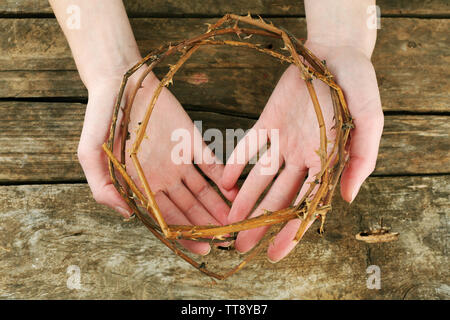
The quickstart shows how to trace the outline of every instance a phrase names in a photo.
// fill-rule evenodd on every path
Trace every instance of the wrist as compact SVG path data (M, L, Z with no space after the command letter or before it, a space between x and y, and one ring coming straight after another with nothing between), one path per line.
M137 60L129 65L123 66L114 70L109 70L108 72L91 77L87 83L86 87L87 87L89 93L89 97L107 94L116 95L118 92L124 78L125 73L133 67L139 60ZM124 91L124 97L127 97L130 92L137 86L140 80L144 75L148 66L147 64L144 64L132 74L128 78ZM152 70L151 72L147 74L141 84L141 86L150 87L156 87L159 82L159 80Z
M123 78L124 74L142 59L140 55L134 54L127 55L123 54L112 54L110 55L106 54L104 55L97 55L94 57L87 57L77 61L77 66L81 78L88 91L94 90L98 87L113 84L120 84Z
M308 31L307 43L319 46L337 48L345 47L352 48L361 52L370 60L375 45L375 41L376 35L374 37L369 35L361 37L357 37L350 35L341 34L329 32L327 33L309 33Z
M375 0L357 0L359 1L345 0L338 1L332 0L320 0L322 1L305 0L305 6L307 25L307 36L308 42L323 46L332 47L351 47L364 53L370 59L372 53L375 45L377 32L376 28L371 28L367 23L369 17L367 13L367 7L375 4Z

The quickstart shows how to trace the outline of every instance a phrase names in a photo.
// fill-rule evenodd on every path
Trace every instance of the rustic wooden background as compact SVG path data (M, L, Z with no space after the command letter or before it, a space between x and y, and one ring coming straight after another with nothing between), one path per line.
M76 150L84 115L87 93L78 76L69 48L46 0L1 0L0 8L0 298L76 299L81 298L169 299L178 298L254 299L258 298L301 299L329 298L408 299L449 299L448 219L450 211L449 97L450 85L450 6L447 0L378 1L382 14L381 26L373 59L377 72L385 116L385 126L377 167L352 205L347 205L337 196L323 238L312 229L288 258L275 265L268 262L263 254L238 274L222 282L213 282L176 257L137 221L126 223L108 209L94 203L76 156ZM220 128L233 127L249 128L258 116L284 67L264 57L247 52L221 48L206 48L188 62L177 77L171 89L194 119L202 119L207 126ZM190 37L205 31L205 23L214 21L227 12L259 14L292 31L299 37L305 37L304 7L299 0L196 1L147 0L125 2L137 40L144 54L162 42ZM400 233L399 241L383 244L365 244L354 239L355 234L377 224L381 217L392 230ZM204 261L226 268L237 262L240 257L234 253L213 251ZM366 267L377 264L381 270L381 290L368 289ZM68 269L73 264L81 269L81 290L72 290L67 287ZM236 87L237 78L244 83L240 89Z

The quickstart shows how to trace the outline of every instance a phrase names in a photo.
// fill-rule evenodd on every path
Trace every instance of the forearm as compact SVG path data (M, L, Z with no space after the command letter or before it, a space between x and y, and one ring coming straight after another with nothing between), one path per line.
M367 11L369 6L375 5L375 0L305 0L305 6L308 35L308 41L329 46L351 46L357 48L370 58L375 45L377 29L368 27L367 21L370 17Z
M81 78L88 90L102 81L116 81L120 79L125 71L141 59L141 58L122 0L79 0L75 2L70 0L49 0L58 21L69 43ZM79 7L79 14L76 18L80 18L79 24L68 24L69 17L77 12L67 12L68 8L74 4L77 11Z

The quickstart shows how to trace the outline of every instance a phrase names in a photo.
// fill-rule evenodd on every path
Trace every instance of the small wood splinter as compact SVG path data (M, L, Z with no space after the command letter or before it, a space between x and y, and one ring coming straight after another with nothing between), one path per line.
M378 228L374 228L367 231L364 231L359 233L354 237L358 240L363 241L367 243L376 243L389 242L398 240L399 234L398 232L390 232L390 228L388 227L383 226L383 220L381 217L380 223L380 227Z
M354 126L342 91L327 68L325 62L318 58L287 30L277 27L261 18L253 19L250 13L246 17L228 13L214 24L208 25L207 32L186 40L165 44L150 53L124 74L113 112L109 137L103 148L108 157L110 174L114 186L133 211L136 216L154 235L177 255L208 276L221 280L227 278L241 269L275 238L272 237L261 243L247 255L243 261L226 273L220 274L208 270L205 263L198 263L180 249L175 243L177 239L185 239L221 243L234 240L234 236L230 237L222 236L263 226L279 225L301 217L301 223L294 240L298 242L311 224L318 218L322 219L321 232L327 214L331 209L332 198L348 157L347 150L350 132ZM250 49L270 56L282 62L287 62L297 66L308 90L315 112L320 132L320 146L317 153L321 162L321 170L303 197L297 205L274 211L265 210L262 215L229 225L221 226L192 226L168 225L155 200L149 182L146 178L137 155L145 134L154 107L163 87L173 83L172 79L181 66L202 46L216 46L221 45ZM129 131L130 115L136 95L145 78L157 65L173 54L181 54L176 64L170 66L168 73L163 77L150 100L146 112L137 129L136 139L129 151L125 149ZM323 115L312 79L317 79L329 86L334 113L333 129L336 136L333 140L328 139ZM252 43L244 41L250 39L254 35L262 36L283 40L284 46L280 52ZM129 77L144 65L147 67L132 89L124 107L120 106ZM126 157L130 157L138 175L138 182L132 179L125 164ZM118 125L120 129L119 160L114 154L116 131ZM236 34L237 40L217 40L221 35ZM119 111L122 111L121 122L118 124ZM329 144L333 146L331 152L326 151ZM142 191L137 185L144 186Z
M372 230L361 232L359 233L355 236L357 240L363 241L367 243L374 243L389 242L398 240L399 235L400 234L396 232L392 233L388 229L384 228L380 229Z

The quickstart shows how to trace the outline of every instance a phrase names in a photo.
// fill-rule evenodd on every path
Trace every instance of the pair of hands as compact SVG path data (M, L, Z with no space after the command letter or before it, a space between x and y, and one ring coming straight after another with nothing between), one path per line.
M203 153L203 160L213 159L214 155L202 140L191 144L201 146L200 150L192 150L191 163L175 165L171 158L171 152L176 143L170 139L173 131L182 128L189 131L194 140L202 138L194 133L193 123L176 98L165 87L158 99L147 129L150 139L144 139L138 156L159 206L168 224L228 224L262 214L264 210L278 210L298 201L309 186L309 182L320 169L320 160L315 151L319 148L319 129L309 94L296 66L292 65L284 72L253 129L279 129L279 157L277 164L285 167L277 174L261 174L261 163L255 164L239 191L236 183L246 163L224 165L208 161L198 164L198 168L217 185L222 194L233 203L231 209L203 177L194 166L195 157ZM306 42L306 46L325 62L343 90L356 127L351 133L350 160L341 178L341 194L345 201L352 202L361 185L374 169L383 125L383 116L375 73L369 57L354 47L330 47L317 43ZM131 211L112 185L107 165L107 159L101 147L108 135L112 109L115 102L114 94L120 85L122 72L116 76L98 80L99 84L89 91L89 98L83 130L80 140L78 156L96 201L109 206L128 218ZM268 259L275 262L286 256L296 244L293 240L300 220L291 220L278 234L268 249ZM136 128L146 109L150 98L159 81L152 73L147 77L137 95L131 116L130 128ZM266 227L239 232L234 246L240 252L246 252L252 249L267 231ZM328 87L318 80L314 80L317 95L323 109L328 135L333 124L333 110ZM184 240L180 240L181 244L192 252L203 255L209 252L210 244ZM245 152L253 142L250 137L244 137L232 153ZM273 180L273 184L255 210L251 212L258 198ZM127 143L128 150L137 132L131 131L131 138ZM129 162L126 167L131 170L135 167ZM132 177L137 178L136 172L131 171ZM137 78L131 77L131 83Z

